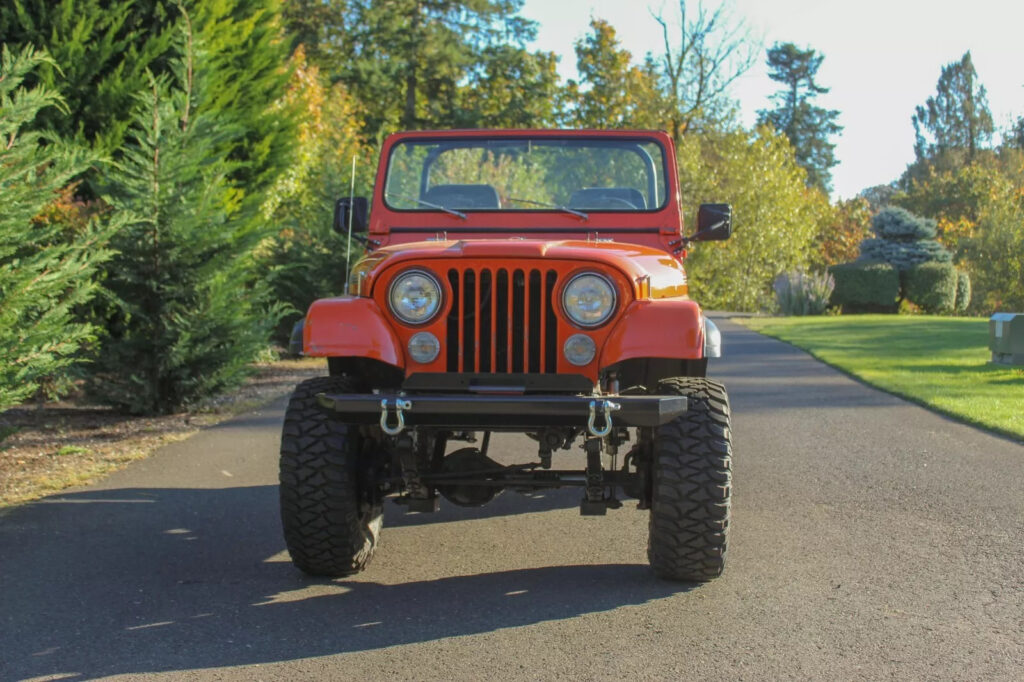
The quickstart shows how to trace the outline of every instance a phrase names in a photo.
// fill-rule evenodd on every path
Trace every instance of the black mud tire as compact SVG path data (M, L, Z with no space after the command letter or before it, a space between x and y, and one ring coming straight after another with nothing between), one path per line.
M660 381L657 394L687 396L690 407L685 414L658 428L652 446L652 494L649 527L648 558L654 573L664 579L693 582L705 582L718 577L724 569L731 508L731 463L732 456L729 400L724 386L710 379L681 377Z
M304 381L296 387L286 411L282 433L280 456L280 509L285 541L293 563L304 572L311 575L336 577L354 574L364 569L370 561L377 546L382 526L382 505L380 499L360 494L359 458L364 439L358 427L338 422L317 404L316 395L323 392L356 393L352 380L342 377L320 377Z

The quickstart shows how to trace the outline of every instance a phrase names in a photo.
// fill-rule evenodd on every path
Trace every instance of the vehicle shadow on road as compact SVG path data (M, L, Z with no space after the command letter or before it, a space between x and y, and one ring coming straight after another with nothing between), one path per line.
M14 511L0 519L0 680L64 674L67 679L88 679L110 675L174 671L288 661L480 634L607 611L671 597L695 586L657 581L643 564L548 566L384 584L373 581L373 569L352 579L330 581L306 578L283 559L274 486L225 489L125 489L62 495Z

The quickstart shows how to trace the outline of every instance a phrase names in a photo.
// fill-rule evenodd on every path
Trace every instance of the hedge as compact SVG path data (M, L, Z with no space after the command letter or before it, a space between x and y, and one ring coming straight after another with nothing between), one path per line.
M950 313L955 309L957 296L958 278L956 269L949 263L928 262L915 266L905 273L905 297L927 313Z
M844 312L876 312L889 313L896 312L900 291L900 283L898 270L887 263L877 263L859 261L832 266L829 270L835 281L835 287L829 304L841 306Z

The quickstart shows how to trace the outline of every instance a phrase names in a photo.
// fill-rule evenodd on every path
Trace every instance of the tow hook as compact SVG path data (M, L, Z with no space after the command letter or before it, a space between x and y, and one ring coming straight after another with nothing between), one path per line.
M589 416L587 425L588 431L592 436L599 438L603 438L609 434L613 427L611 413L621 409L621 404L606 400L598 400L589 402ZM600 430L596 426L596 415L599 410L601 412L604 420L604 425Z
M411 401L400 398L396 398L394 402L396 425L393 427L388 425L388 399L381 399L381 405L380 428L388 435L395 436L401 433L405 428L405 424L403 411L411 410L412 406Z

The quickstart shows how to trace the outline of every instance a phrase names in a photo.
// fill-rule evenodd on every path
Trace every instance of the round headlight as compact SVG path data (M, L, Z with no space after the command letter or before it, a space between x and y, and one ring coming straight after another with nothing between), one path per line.
M440 351L440 343L436 336L428 332L422 331L413 335L410 339L408 345L409 354L416 362L424 364L432 362L436 359Z
M437 280L426 271L414 270L401 274L392 281L389 291L389 302L393 314L404 323L414 325L422 324L434 317L441 307L441 289Z
M583 327L596 327L607 321L614 312L616 299L614 287L608 279L596 273L585 273L573 277L565 288L563 294L563 308L573 323Z
M574 334L567 339L563 348L563 352L567 360L572 364L578 366L584 366L590 363L594 359L596 352L596 347L595 342L591 338L584 334Z

